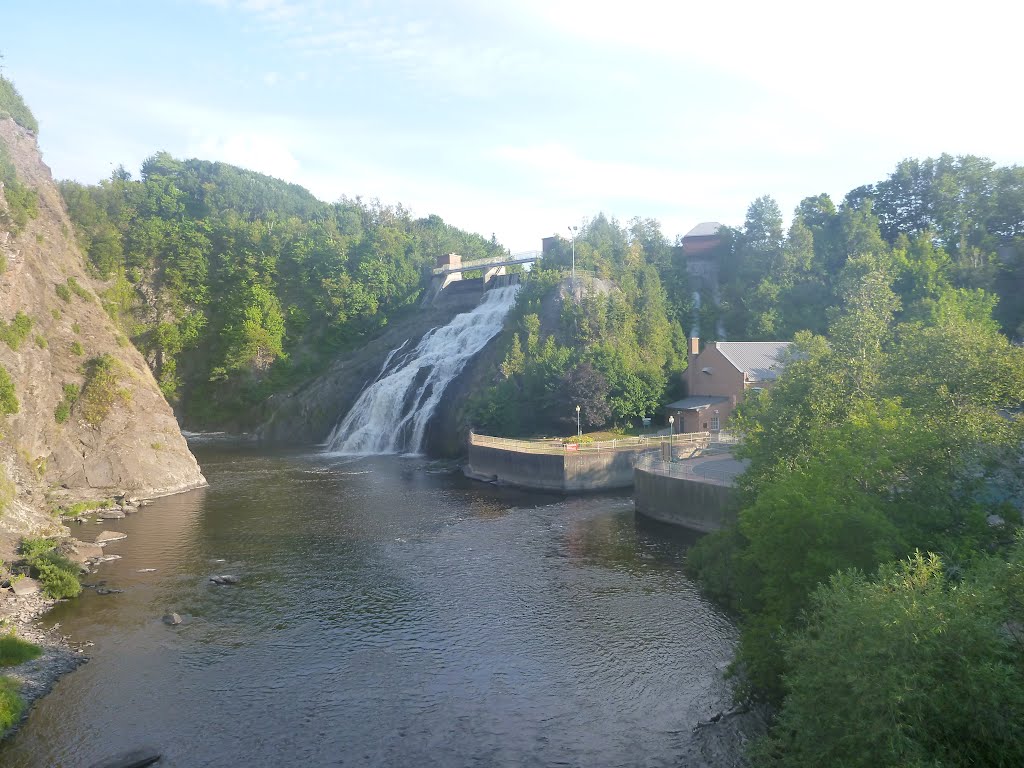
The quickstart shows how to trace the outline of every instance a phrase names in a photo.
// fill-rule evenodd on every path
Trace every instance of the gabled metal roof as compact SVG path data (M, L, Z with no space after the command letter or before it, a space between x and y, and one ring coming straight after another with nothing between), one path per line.
M722 225L717 222L703 222L692 228L684 237L684 239L692 237L708 237L717 235Z
M792 342L776 341L765 341L763 342L717 342L716 347L722 354L737 370L746 373L748 381L774 381L783 367L786 354Z

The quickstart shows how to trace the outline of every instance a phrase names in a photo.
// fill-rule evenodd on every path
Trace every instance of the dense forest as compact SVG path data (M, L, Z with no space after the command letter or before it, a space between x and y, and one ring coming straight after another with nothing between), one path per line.
M685 367L685 335L696 330L703 339L790 340L801 330L824 335L837 315L852 309L856 288L866 279L893 292L893 318L904 323L934 323L954 311L979 321L993 316L1008 336L1018 339L1024 328L1024 169L999 167L981 158L944 156L936 160L902 162L888 180L853 190L837 207L827 195L810 196L799 203L787 232L779 205L767 195L752 202L742 227L720 229L722 243L714 254L720 276L712 289L691 278L678 240L673 247L654 220L634 219L625 226L600 214L584 224L574 242L579 279L574 293L566 281L573 245L563 238L533 272L521 295L503 340L505 357L493 387L474 402L472 421L482 431L511 436L573 432L576 403L585 427L623 426L651 414L681 393L679 372ZM562 298L550 309L550 298L557 293Z
M301 187L228 165L197 160L179 161L162 152L144 162L139 180L120 168L97 186L63 182L60 187L91 270L105 285L103 304L147 358L165 394L188 425L230 425L267 396L316 374L334 357L352 349L400 313L413 309L438 255L452 251L474 258L505 252L495 243L449 226L436 216L414 219L405 209L350 198L326 205Z
M663 279L683 270L682 262L672 261L672 251L655 221L633 220L627 229L601 214L583 226L575 243L577 272L574 284L569 269L572 245L559 242L531 272L506 325L504 358L495 385L475 398L471 408L473 425L484 432L502 435L576 432L576 405L580 406L581 427L588 428L628 424L660 410L667 388L678 389L679 372L685 367L684 315L671 300L688 292L683 278L672 285L682 286L679 296L666 290Z

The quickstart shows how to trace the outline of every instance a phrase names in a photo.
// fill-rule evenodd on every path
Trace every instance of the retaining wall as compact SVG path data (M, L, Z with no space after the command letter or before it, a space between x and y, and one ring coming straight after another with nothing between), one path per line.
M702 532L710 532L718 530L735 521L735 510L733 504L733 488L728 485L711 483L689 478L667 476L640 468L635 468L634 495L636 512L652 519Z
M633 485L634 465L642 449L622 449L602 451L571 451L560 453L535 453L475 444L471 442L468 448L468 463L465 470L467 475L474 478L532 489L565 492L583 492L627 488Z

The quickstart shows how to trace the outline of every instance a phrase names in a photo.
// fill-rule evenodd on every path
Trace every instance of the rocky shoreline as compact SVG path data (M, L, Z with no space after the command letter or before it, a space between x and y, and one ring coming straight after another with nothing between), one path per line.
M13 734L27 718L34 703L49 692L61 677L73 671L89 659L84 652L89 643L74 644L68 637L61 634L59 624L49 628L43 626L42 619L58 601L37 593L17 596L10 592L5 599L0 599L0 623L5 631L14 630L18 637L39 645L43 652L39 657L16 666L0 669L0 673L17 681L26 706L20 721L0 734L0 741Z
M73 643L69 636L61 635L59 624L48 628L44 626L43 617L60 601L43 595L36 580L26 577L10 580L10 586L0 589L0 632L13 632L20 638L39 645L43 652L39 657L16 666L0 669L0 674L16 681L26 707L20 720L0 735L0 742L14 733L27 718L35 702L50 692L59 679L89 660L84 650L93 644L87 642ZM122 532L102 530L91 544L72 537L62 538L57 548L58 553L81 566L83 574L94 573L97 565L117 557L105 555L102 545L127 537ZM151 502L136 500L122 493L115 497L119 503L91 510L83 515L64 521L82 524L94 518L96 522L119 520Z

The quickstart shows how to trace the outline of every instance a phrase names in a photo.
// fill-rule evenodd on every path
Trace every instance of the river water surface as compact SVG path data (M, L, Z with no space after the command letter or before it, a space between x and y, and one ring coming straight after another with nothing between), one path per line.
M129 538L106 548L121 557L85 580L125 591L104 596L87 589L80 599L60 605L50 616L75 641L91 641L90 662L62 680L0 752L0 766L82 766L140 745L154 745L166 755L160 766L668 766L690 764L693 724L728 706L720 670L731 654L735 631L729 620L699 595L680 567L688 540L637 525L629 496L562 497L520 493L477 484L425 459L388 457L359 459L268 452L246 447L203 444L194 447L211 487L160 500L125 520L78 527L73 533L89 541L103 528L125 531ZM238 586L213 586L208 577L216 573L238 574ZM169 610L182 614L186 623L172 628L160 620Z

